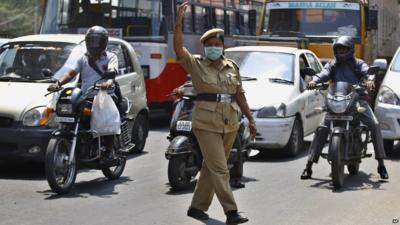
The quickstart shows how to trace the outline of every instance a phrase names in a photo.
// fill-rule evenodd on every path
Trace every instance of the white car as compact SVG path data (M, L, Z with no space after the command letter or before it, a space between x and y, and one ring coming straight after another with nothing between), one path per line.
M4 38L0 38L0 46L4 44L10 40L11 39Z
M400 72L400 46L396 52L383 80L377 95L375 105L375 114L380 124L381 129L385 147L385 151L390 154L392 152L393 148L394 141L400 139Z
M254 142L252 142L251 147L261 150L270 149L283 149L287 155L293 156L299 153L303 146L304 136L308 135L314 132L323 119L323 113L319 113L315 111L315 107L322 107L324 104L324 98L318 91L306 90L306 83L312 78L313 72L319 73L323 67L319 60L314 53L308 50L288 47L256 46L231 47L225 51L226 57L234 60L239 65L243 86L249 106L253 113L256 123L258 133Z
M27 159L42 161L52 132L57 126L54 117L52 102L56 94L46 95L48 86L65 74L86 50L84 43L84 35L32 35L13 39L1 47L0 52L0 103L0 159L10 158ZM147 137L148 129L148 111L143 74L135 52L130 44L120 39L110 38L107 49L116 54L118 58L119 70L116 79L120 86L122 95L128 98L132 106L127 116L132 130L132 141L135 145L134 151L142 151ZM79 80L77 77L64 86L74 86L79 85ZM55 76L49 77L41 72L46 68L53 72Z

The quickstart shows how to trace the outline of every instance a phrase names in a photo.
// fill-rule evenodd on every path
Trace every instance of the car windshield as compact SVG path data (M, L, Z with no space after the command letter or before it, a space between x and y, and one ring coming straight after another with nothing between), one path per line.
M397 54L396 58L394 60L393 65L391 69L391 70L396 72L400 72L400 54Z
M239 66L242 79L250 78L261 79L269 79L292 82L294 81L294 77L293 73L294 69L294 55L285 53L273 52L266 52L244 51L227 51L225 54L227 58L234 60Z
M84 48L80 45L68 43L40 42L22 42L24 43L6 44L0 51L0 81L18 81L29 82L44 81L48 80L49 82L53 79L59 79L64 74L69 71L77 60L79 56L83 54ZM46 69L50 69L54 73L54 77L47 77L42 74L42 69Z

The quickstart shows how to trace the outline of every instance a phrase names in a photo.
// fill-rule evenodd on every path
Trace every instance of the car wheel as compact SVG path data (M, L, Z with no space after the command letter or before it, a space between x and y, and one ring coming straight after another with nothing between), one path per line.
M302 150L304 142L304 133L302 124L300 120L296 118L294 122L291 134L288 142L284 149L286 155L289 156L295 156Z
M143 152L145 145L148 132L148 124L145 116L141 114L140 114L136 117L132 130L132 143L136 146L129 152L134 153L139 153Z

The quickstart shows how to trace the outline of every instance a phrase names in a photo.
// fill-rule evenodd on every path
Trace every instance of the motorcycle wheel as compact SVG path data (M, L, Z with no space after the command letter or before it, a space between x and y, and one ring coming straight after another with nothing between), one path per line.
M75 181L77 173L77 169L76 158L74 157L71 164L68 163L69 154L71 149L71 143L68 139L60 137L56 137L50 139L46 152L45 161L45 172L48 183L52 191L59 194L64 194L68 193L71 189Z
M234 178L241 178L243 175L243 165L244 161L243 159L243 155L242 150L243 152L242 146L240 141L240 137L241 136L237 135L234 143L232 148L237 150L237 154L242 154L240 155L236 155L235 159L231 160L229 160L233 165L230 169L230 175L231 179ZM232 155L231 153L230 155Z
M134 146L130 152L131 153L142 153L144 149L148 132L148 126L145 115L140 114L136 117L132 130L132 143L136 145Z
M359 171L359 163L355 163L353 164L349 164L347 165L347 169L349 173L349 174L353 175L357 175Z
M287 144L284 149L285 154L288 156L293 157L300 153L303 147L304 143L304 133L302 123L299 119L295 119L292 130L291 135Z
M119 138L120 137L116 136L114 138L114 151L116 156L120 161L119 165L118 166L108 167L106 166L102 167L102 171L105 177L106 177L110 180L118 179L122 174L124 170L126 163L126 157L122 156L121 155L119 152L120 146L119 142Z
M178 191L186 189L189 187L192 176L186 173L185 171L187 167L186 158L184 157L173 157L169 160L168 169L168 177L170 185L172 189Z
M339 135L334 135L332 138L329 151L331 153L332 159L331 167L332 179L333 185L335 189L339 189L343 186L344 176L344 163L342 155L345 146L344 144L343 137Z

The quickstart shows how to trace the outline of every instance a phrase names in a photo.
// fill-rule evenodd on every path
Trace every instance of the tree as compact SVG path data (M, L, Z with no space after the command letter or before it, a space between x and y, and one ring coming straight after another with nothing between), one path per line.
M36 33L41 19L39 15L40 13L39 0L17 0L19 1L11 0L0 0L0 37L10 38L30 34Z

